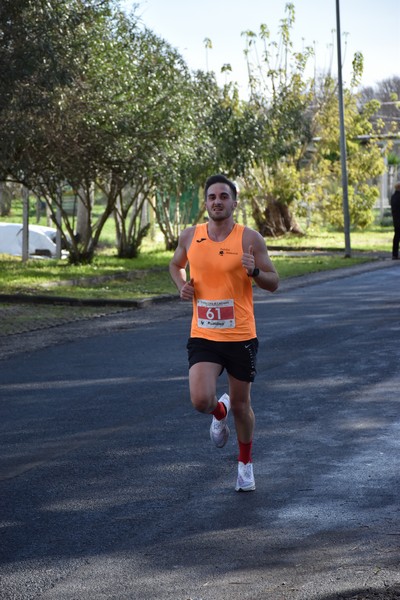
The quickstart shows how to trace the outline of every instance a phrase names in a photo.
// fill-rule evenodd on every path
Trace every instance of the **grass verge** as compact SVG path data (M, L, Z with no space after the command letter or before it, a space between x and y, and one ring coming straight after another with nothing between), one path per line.
M176 289L169 277L168 265L173 253L165 251L162 245L157 245L145 240L140 256L135 259L120 259L110 253L110 249L105 249L97 255L91 265L69 265L66 261L48 260L33 260L23 263L20 258L0 255L0 294L17 294L44 295L52 297L66 296L79 299L105 299L124 300L144 298L156 295L176 294ZM288 277L352 266L371 260L371 255L367 256L361 253L389 252L391 247L392 229L387 227L374 226L363 232L353 232L351 236L352 249L354 253L353 258L344 258L344 233L326 230L309 230L306 236L287 235L275 240L267 240L268 246L272 254L272 259L282 280ZM330 251L330 254L317 254L316 250ZM306 254L298 255L294 251L304 250ZM273 254L276 249L285 253Z
M47 296L51 297L64 296L81 299L113 299L124 300L150 297L155 295L176 294L176 289L169 276L168 267L170 256L161 259L159 255L156 267L139 266L131 261L123 266L119 264L115 265L113 260L109 261L105 258L97 260L97 266L89 267L69 267L59 261L30 261L25 265L18 259L0 259L0 294L23 294ZM282 280L286 278L315 272L347 267L369 261L371 258L359 257L347 259L340 255L292 256L273 256L273 261Z

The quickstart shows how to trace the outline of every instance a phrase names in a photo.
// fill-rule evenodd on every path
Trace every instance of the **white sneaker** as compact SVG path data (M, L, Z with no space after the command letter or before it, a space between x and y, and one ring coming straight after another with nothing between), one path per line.
M238 474L237 481L235 489L238 492L246 492L255 490L255 483L253 471L253 466L252 462L245 464L239 461L238 464Z
M218 448L222 448L226 443L229 437L230 432L229 428L227 424L227 419L230 408L230 401L229 397L226 393L218 400L225 405L227 412L226 417L221 420L218 420L213 416L212 422L210 428L210 437L212 441Z

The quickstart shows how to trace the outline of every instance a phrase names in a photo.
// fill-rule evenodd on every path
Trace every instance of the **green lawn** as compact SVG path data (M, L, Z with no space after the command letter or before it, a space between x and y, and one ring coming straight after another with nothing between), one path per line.
M268 247L272 250L275 249L302 249L334 251L343 251L345 245L343 233L326 229L310 229L305 236L294 236L289 234L279 238L267 240ZM381 251L385 252L391 250L393 231L392 227L383 227L377 225L369 227L366 231L355 231L350 233L351 241L351 249L355 251L376 252Z
M156 245L147 240L138 259L118 259L109 247L99 254L91 265L73 266L64 261L50 260L31 260L24 264L21 259L0 255L0 293L5 294L21 293L35 295L68 296L82 298L136 299L161 294L175 294L176 290L169 277L168 266L172 253L165 251L161 245ZM359 252L390 252L392 236L392 229L375 226L363 233L355 232L351 234L351 243L355 256L351 258L343 258L344 238L343 233L324 230L309 231L307 237L287 236L267 241L275 265L282 279L318 271L340 268L371 260L371 257L359 256ZM335 251L334 255L311 254L312 250L324 250ZM299 256L290 253L301 249L309 250L310 254ZM275 249L289 254L274 255Z

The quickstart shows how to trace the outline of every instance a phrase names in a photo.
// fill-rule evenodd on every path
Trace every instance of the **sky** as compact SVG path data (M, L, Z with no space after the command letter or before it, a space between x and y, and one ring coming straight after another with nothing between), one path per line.
M261 24L267 25L271 33L271 39L278 41L278 30L281 19L285 17L286 0L121 0L121 7L128 12L136 4L135 14L139 16L144 25L163 38L179 51L189 68L214 71L220 84L231 81L238 82L241 95L246 98L248 89L247 68L244 54L245 40L241 32L251 30L258 34ZM340 20L343 81L349 83L351 75L351 64L355 52L362 52L364 59L363 86L374 86L377 82L395 75L400 76L400 0L340 0ZM315 58L310 65L310 75L316 70L325 73L331 65L331 73L337 76L336 11L336 0L292 0L295 7L295 21L292 31L292 39L295 51L300 51L306 46L314 46ZM221 67L229 63L232 68L232 74L221 74ZM211 39L212 49L205 50L205 38Z

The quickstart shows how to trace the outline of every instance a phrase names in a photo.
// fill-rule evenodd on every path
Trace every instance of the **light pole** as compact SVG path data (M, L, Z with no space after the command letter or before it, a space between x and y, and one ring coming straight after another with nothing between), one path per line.
M345 238L345 257L350 258L351 256L350 229L350 222L348 196L347 162L346 149L346 140L344 122L344 104L343 93L342 70L341 45L340 12L339 0L336 0L336 13L337 45L338 67L338 85L339 107L340 131L340 147L341 165L342 179L343 201L344 230Z
M22 262L26 262L29 257L29 190L24 184L22 187L22 202L23 206L22 225Z

